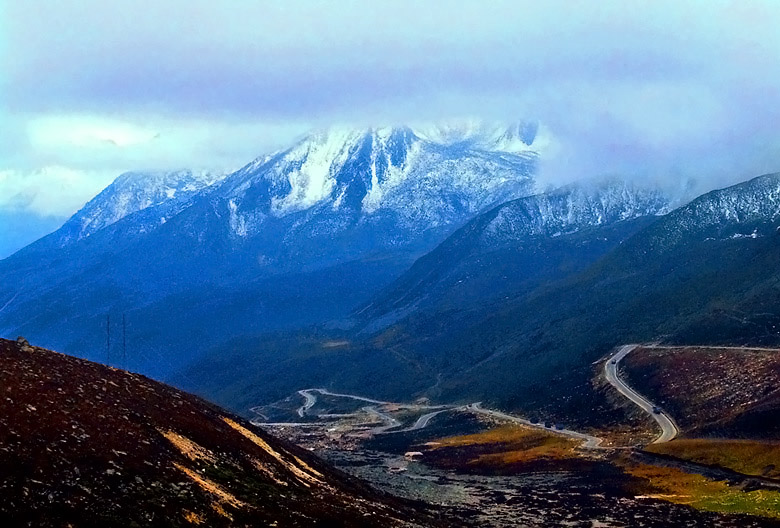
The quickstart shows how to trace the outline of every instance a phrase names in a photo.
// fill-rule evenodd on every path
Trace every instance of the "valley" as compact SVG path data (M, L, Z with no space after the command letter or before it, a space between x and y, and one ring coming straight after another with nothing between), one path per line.
M307 389L271 405L253 408L253 424L313 451L345 470L400 496L444 505L475 526L546 526L554 522L579 526L596 519L605 526L661 526L671 522L699 526L773 526L780 517L780 482L754 480L748 474L720 473L705 465L690 464L691 459L655 458L653 454L675 452L661 447L675 444L665 425L674 421L658 420L655 406L627 385L618 374L619 363L638 345L620 346L605 362L605 374L614 374L615 390L657 423L662 432L648 446L618 444L610 429L591 435L482 407L479 403L433 406L423 399L412 403L389 402L325 389ZM693 485L707 490L708 502L676 498L676 494L693 493ZM287 415L300 418L294 422L276 421ZM595 434L606 435L610 440L607 445ZM731 516L742 513L758 516L737 518ZM739 500L746 501L742 507L732 505Z
M363 133L312 135L285 153L258 161L231 175L207 178L202 188L192 182L193 174L156 175L149 201L128 202L140 209L104 216L128 185L134 198L144 194L143 176L126 175L58 232L2 262L0 322L10 331L54 332L64 320L78 328L61 336L89 358L117 352L116 321L121 320L122 353L128 337L134 360L171 374L176 383L249 419L251 426L315 454L335 466L333 474L359 477L378 489L379 513L395 520L406 507L426 525L507 526L521 525L622 526L771 526L780 522L780 482L778 478L778 323L770 305L777 291L775 278L765 272L777 258L775 206L755 209L766 200L780 202L780 175L769 175L707 194L681 206L659 191L615 180L575 184L506 201L501 192L531 193L526 177L489 196L479 193L460 196L484 212L437 210L449 220L423 235L393 209L401 206L391 199L384 213L367 212L364 198L351 209L330 193L315 211L279 202L289 189L273 189L289 164L326 154L347 197L362 170L350 166L385 156L388 179L403 166L412 195L419 168L403 159L430 148L433 156L453 155L467 166L484 152L437 145L404 129ZM212 468L182 466L181 472L218 499L214 519L253 518L252 499L228 486L219 466L240 467L239 482L255 482L232 458ZM136 268L128 258L149 254L183 265L173 282L151 267ZM189 433L176 432L168 439L200 462L219 458ZM398 237L379 251L359 246L387 219ZM87 257L93 270L106 267L119 275L80 286L88 276L74 264ZM534 164L534 154L499 153L500 163ZM50 308L17 327L19 319L44 300ZM168 200L171 181L183 190L182 201ZM239 216L238 195L251 205ZM709 263L714 250L721 252L717 268ZM122 301L106 306L107 291ZM100 310L83 308L98 298ZM158 213L165 222L148 224ZM242 425L244 438L256 434Z
M0 97L0 528L780 528L780 101L780 0L533 1L509 0L234 1L0 0Z

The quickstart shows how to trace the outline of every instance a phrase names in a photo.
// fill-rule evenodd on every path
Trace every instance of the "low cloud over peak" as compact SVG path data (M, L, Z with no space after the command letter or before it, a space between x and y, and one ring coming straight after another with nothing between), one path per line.
M0 103L0 168L18 179L51 166L67 167L92 179L90 194L103 185L106 175L137 168L236 167L260 155L284 146L309 129L344 122L372 124L432 121L465 114L493 120L538 119L556 138L555 154L542 161L542 178L555 182L615 173L641 178L697 180L704 189L780 168L780 33L780 6L775 2L680 1L587 3L522 1L421 3L404 0L365 2L216 2L175 0L163 3L52 1L7 2L2 8ZM0 191L10 196L7 176Z

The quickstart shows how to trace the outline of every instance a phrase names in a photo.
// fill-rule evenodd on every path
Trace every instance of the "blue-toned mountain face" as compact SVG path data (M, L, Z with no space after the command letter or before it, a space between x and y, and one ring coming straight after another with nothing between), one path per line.
M626 238L643 223L635 220L645 218L649 221L671 210L673 202L667 195L658 189L616 180L572 184L546 193L516 199L502 204L476 217L449 237L435 249L421 258L378 296L360 310L359 317L373 329L422 310L464 308L476 303L483 303L490 299L516 294L518 289L584 268Z
M614 409L593 381L598 359L620 344L658 341L676 345L713 345L778 347L780 343L780 275L780 176L775 173L704 195L663 215L671 205L657 192L619 183L593 187L574 186L508 202L481 214L456 231L357 311L354 330L337 336L348 344L341 351L318 346L323 337L315 334L295 342L287 336L262 342L244 341L216 348L186 373L186 383L235 408L246 408L260 401L273 401L304 386L333 386L345 392L369 391L372 397L388 399L424 396L441 401L481 401L530 414L541 412L567 422L592 425L613 419ZM264 375L268 382L252 384L252 380Z
M57 231L0 263L0 334L22 334L42 345L101 358L105 351L105 314L127 314L129 347L135 350L131 366L157 374L171 370L203 347L236 336L326 321L337 321L403 271L415 259L475 215L502 202L533 193L537 157L533 142L544 139L532 125L450 131L450 125L419 132L405 127L361 130L333 129L306 137L290 148L258 159L230 175L191 172L123 175Z
M252 248L258 273L298 271L362 256L369 252L381 250L421 251L429 248L469 218L491 206L533 192L537 154L529 149L524 152L491 151L423 139L408 127L363 131L336 129L312 135L286 151L255 161L233 174L210 198L209 207L192 213L204 216L191 224L193 237L206 236L196 228L211 224L203 218L209 214L226 218L226 243L235 248Z
M176 214L197 194L206 190L227 176L227 171L205 171L181 170L169 172L130 172L124 173L73 216L58 230L52 241L60 247L83 239L119 221L128 216L149 209L155 212L145 219L143 215L139 215L126 227L133 228L140 233L153 230L157 224L161 224Z

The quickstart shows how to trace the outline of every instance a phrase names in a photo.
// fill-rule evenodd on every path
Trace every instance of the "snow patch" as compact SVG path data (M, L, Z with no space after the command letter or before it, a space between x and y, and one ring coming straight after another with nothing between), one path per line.
M246 221L244 216L238 213L238 206L234 200L230 200L228 203L229 215L229 225L232 232L240 237L247 237L248 231Z
M290 192L284 197L272 197L271 208L274 214L281 216L308 208L330 196L336 183L335 175L348 158L351 148L359 135L355 131L337 128L314 136L310 140L301 142L288 153L280 175L285 175L290 187Z

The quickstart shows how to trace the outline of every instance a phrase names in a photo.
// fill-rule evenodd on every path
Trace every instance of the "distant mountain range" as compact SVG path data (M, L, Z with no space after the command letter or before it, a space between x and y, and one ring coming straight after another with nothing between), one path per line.
M473 216L502 202L534 193L538 155L533 145L542 136L534 123L509 125L434 125L419 132L407 127L368 129L337 128L311 134L285 150L259 158L232 174L187 171L124 174L70 219L61 229L0 262L0 334L23 334L51 347L99 358L105 354L105 314L127 314L136 367L161 376L187 360L202 348L235 335L291 328L344 318L358 305Z
M582 182L540 193L534 176L552 137L536 123L505 125L467 121L427 126L361 129L337 128L311 134L286 149L260 157L234 173L185 172L122 175L59 230L0 262L0 334L26 336L44 345L96 359L117 358L125 315L130 367L158 376L176 375L176 382L239 410L313 385L364 392L369 378L373 394L399 400L421 395L446 400L482 400L511 408L541 410L574 420L609 420L611 410L590 386L592 362L620 343L651 340L780 344L776 264L780 219L780 177L770 174L687 202L651 184L613 179ZM111 348L106 350L106 315L111 315Z

